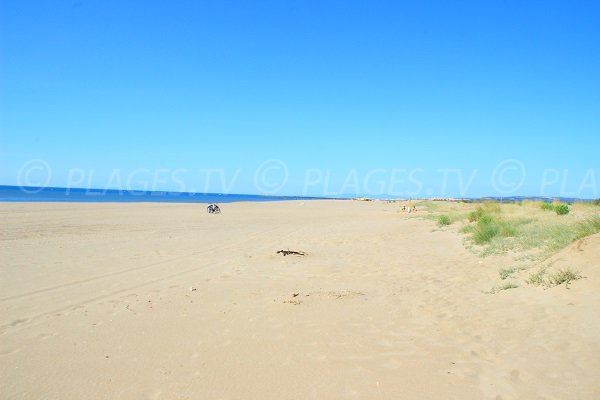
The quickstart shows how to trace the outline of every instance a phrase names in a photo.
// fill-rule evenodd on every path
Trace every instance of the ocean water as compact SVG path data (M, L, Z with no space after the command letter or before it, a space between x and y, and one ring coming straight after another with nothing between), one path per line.
M76 189L45 187L0 186L0 202L159 202L182 203L217 203L297 200L306 200L319 199L315 197L294 197L253 195L237 194L197 193L191 193L156 191L105 190L99 189Z

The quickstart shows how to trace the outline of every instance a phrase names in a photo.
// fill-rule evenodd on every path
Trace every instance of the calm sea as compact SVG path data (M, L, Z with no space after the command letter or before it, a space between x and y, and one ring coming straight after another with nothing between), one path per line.
M0 186L0 202L161 202L184 203L215 203L273 201L292 200L308 200L319 199L315 197L292 197L232 194L200 193L191 193L156 191L103 190L99 189L76 189L44 187Z

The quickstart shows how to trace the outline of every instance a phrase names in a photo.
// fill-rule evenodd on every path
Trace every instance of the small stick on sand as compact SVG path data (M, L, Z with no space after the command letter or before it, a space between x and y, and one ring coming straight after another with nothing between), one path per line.
M293 255L298 255L302 256L306 255L306 253L301 251L282 250L281 250L278 250L276 254L282 253L284 257L285 256L292 254Z

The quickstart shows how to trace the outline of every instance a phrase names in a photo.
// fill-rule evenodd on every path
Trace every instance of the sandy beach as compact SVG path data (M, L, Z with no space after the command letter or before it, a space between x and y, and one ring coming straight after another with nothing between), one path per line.
M526 287L489 294L497 279L502 256L481 257L466 248L463 235L453 226L441 230L421 213L399 213L397 203L338 201L286 201L282 202L223 204L221 215L208 215L204 204L0 203L0 398L5 399L588 399L600 399L600 235L590 236L561 250L548 262L580 270L585 279L547 289ZM286 249L306 252L305 256L276 254Z

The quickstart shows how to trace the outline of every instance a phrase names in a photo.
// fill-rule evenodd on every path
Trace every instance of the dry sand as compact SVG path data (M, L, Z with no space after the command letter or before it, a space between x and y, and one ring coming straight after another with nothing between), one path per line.
M224 204L222 215L208 215L202 204L88 204L2 203L0 249L0 395L2 399L588 399L600 399L600 235L592 236L562 251L551 260L581 270L586 279L545 290L528 286L486 295L498 279L497 259L476 256L464 248L462 236L453 229L438 230L432 221L397 212L399 206L382 202L327 201ZM288 249L308 252L305 257L277 255L276 250Z

